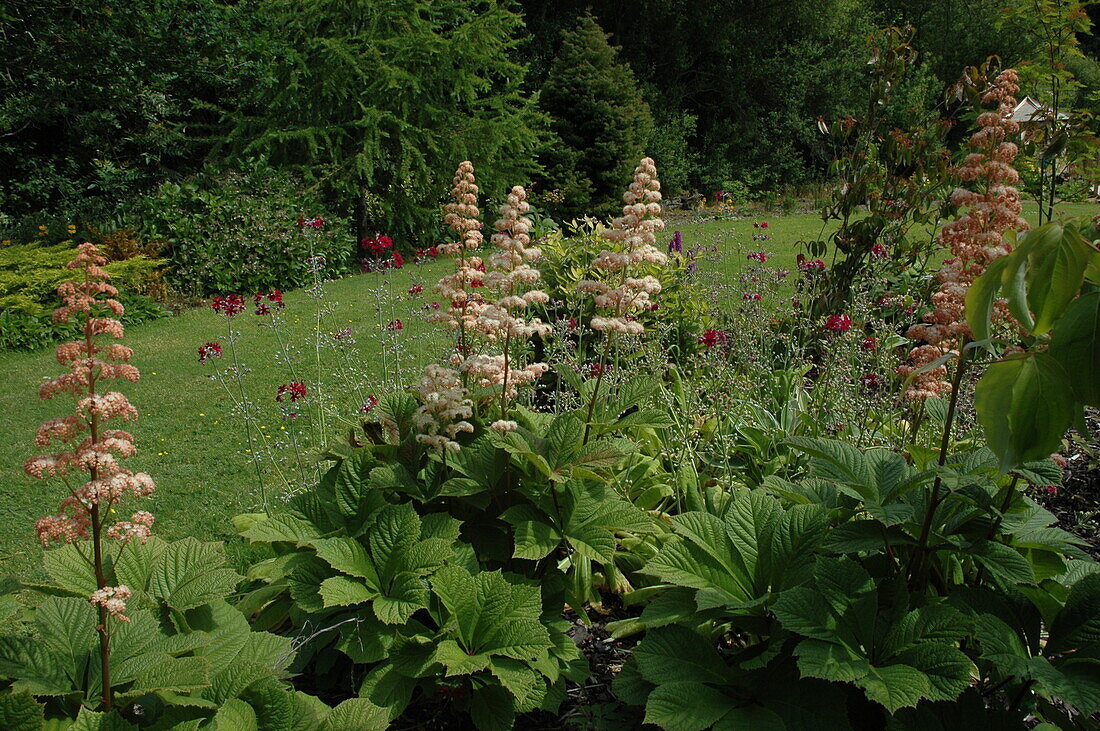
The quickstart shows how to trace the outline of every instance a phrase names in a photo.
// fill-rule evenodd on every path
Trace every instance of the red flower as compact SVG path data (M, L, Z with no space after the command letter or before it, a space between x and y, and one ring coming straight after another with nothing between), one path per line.
M290 382L292 383L280 385L277 390L276 401L282 402L288 398L291 402L295 402L307 395L307 389L304 383L298 382Z
M432 302L430 303L426 303L423 305L423 309L428 310L439 310L441 305L437 302Z
M758 261L760 263L766 263L768 259L767 253L763 251L759 251L757 252L749 253L746 259Z
M400 252L394 251L392 260L394 268L402 268L404 264L404 258Z
M762 299L762 295L759 293L743 293L742 298L747 301L751 300L754 301L759 301Z
M399 318L390 322L386 326L388 330L393 331L398 331L403 330L403 323Z
M805 273L819 272L823 272L826 267L825 263L820 259L814 260L808 260L802 259L798 264L800 270Z
M200 363L204 363L211 357L222 357L222 349L219 343L215 342L210 342L198 348L199 359Z
M367 399L362 404L359 409L359 413L369 413L377 405L378 401L376 397L372 395L368 395Z
M245 302L243 297L238 294L231 294L223 296L216 296L212 298L212 307L214 311L227 317L233 317L242 312L245 308Z
M882 243L875 243L870 252L872 257L881 259L889 257L889 251Z
M596 378L611 370L612 366L610 364L602 365L598 363L592 363L589 368L589 377Z
M252 297L255 305L255 314L260 315L266 315L271 313L271 309L267 302L273 303L276 309L281 309L285 306L282 293L279 289L275 289L268 293L257 293Z
M303 225L314 229L320 229L324 226L324 221L322 217L318 216L313 218L304 220Z
M872 392L880 390L885 384L884 380L878 373L868 373L859 378L859 382L862 388Z
M422 293L424 288L423 285L415 285L408 290L408 295L414 295Z
M727 335L725 331L709 328L703 334L698 340L699 343L709 348L721 343L723 344L727 342Z
M868 352L874 352L877 348L877 342L876 338L870 336L866 336L863 340L861 344L861 350Z
M849 316L845 314L839 315L831 315L827 320L825 324L825 329L839 334L846 332L851 328L851 320Z

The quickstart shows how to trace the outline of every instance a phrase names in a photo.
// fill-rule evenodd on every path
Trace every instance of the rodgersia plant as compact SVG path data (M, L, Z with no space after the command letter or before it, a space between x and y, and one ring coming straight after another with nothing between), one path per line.
M83 340L61 344L56 351L57 361L70 370L42 385L39 394L45 400L66 393L75 399L74 413L46 421L39 429L34 443L40 447L64 446L64 450L31 458L25 464L25 472L39 479L60 478L69 494L56 514L40 518L34 526L44 546L56 541L72 544L94 572L96 589L88 599L98 612L98 633L104 708L111 710L111 634L116 623L130 621L125 612L132 591L125 585L109 586L106 568L111 539L124 545L135 538L143 543L149 538L153 515L140 509L128 519L109 525L111 515L126 496L145 498L155 490L153 480L143 472L135 473L121 466L120 461L137 453L130 433L109 426L109 421L132 421L139 415L123 393L103 388L117 378L136 383L140 372L129 363L133 350L119 343L104 342L107 338L122 339L124 329L118 318L124 311L103 267L105 260L91 243L82 244L68 268L83 271L83 280L63 284L58 290L64 304L53 314L56 322L82 321Z

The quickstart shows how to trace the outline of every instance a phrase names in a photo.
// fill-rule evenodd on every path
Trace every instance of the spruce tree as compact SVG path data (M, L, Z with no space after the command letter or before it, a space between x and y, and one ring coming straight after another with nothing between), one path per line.
M614 208L624 180L629 180L633 164L645 153L644 146L653 129L653 118L629 66L619 60L617 50L608 44L608 38L592 16L586 13L573 28L563 31L561 48L552 63L541 93L540 107L551 116L551 129L555 138L540 158L546 170L545 190L555 189L565 194L556 212L567 217Z

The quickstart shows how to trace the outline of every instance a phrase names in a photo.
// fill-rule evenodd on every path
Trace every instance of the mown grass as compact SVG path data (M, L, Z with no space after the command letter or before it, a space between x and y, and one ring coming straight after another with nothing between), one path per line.
M127 466L151 473L159 486L148 508L157 515L156 533L167 538L229 539L230 553L243 563L249 553L246 545L233 537L230 520L234 515L259 509L264 499L249 459L247 438L239 420L227 416L232 402L221 383L211 378L212 364L200 365L196 348L210 340L225 341L225 322L208 308L188 311L175 317L131 328L125 341L135 350L134 364L142 370L142 380L123 389L143 415L132 427L140 452ZM385 274L359 275L326 285L326 302L335 306L322 331L350 326L358 342L351 354L361 382L333 394L332 410L348 413L367 390L382 388L393 363L382 354L377 336L389 321L400 318L405 328L393 335L406 358L404 364L410 372L441 355L443 339L421 316L423 304L433 300L431 285L449 263L437 262ZM6 377L0 407L8 423L8 439L0 444L0 514L7 516L0 528L0 573L31 580L39 573L41 550L32 528L37 517L55 511L62 496L60 485L39 482L22 473L23 460L40 452L33 446L34 431L43 420L66 413L69 403L39 401L36 393L42 381L61 372L50 351L0 354L0 370ZM693 222L690 217L672 218L666 238L677 228L683 232L685 248L718 246L718 257L701 265L729 282L745 267L748 252L766 250L771 266L794 269L798 241L822 237L830 232L814 214ZM271 434L284 427L273 398L279 384L292 380L276 358L277 342L254 315L245 313L234 322L241 332L240 350L249 370L242 378L248 393L271 418L264 430ZM316 302L300 290L286 295L285 340L305 344L314 333ZM1100 210L1095 204L1065 204L1058 208L1067 215L1096 215ZM266 480L269 497L278 492L279 482L269 471ZM407 290L417 284L426 285L422 295L407 295ZM753 227L754 220L769 222L768 230ZM753 234L767 233L771 238L753 240ZM228 350L219 365L229 366ZM1034 221L1034 205L1026 213Z

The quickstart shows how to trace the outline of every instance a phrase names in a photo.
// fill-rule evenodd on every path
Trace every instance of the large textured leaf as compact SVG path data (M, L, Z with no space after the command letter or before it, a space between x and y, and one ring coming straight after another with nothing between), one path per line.
M213 726L216 731L259 731L257 715L250 705L238 699L230 699L224 703L215 715L213 721Z
M183 658L170 658L141 674L135 679L132 693L166 690L177 692L195 691L210 685L209 677L210 661L202 657L185 657Z
M57 549L46 551L43 555L43 563L46 571L56 584L78 596L90 596L98 587L93 567L75 545L69 544Z
M670 731L702 731L714 725L734 707L734 700L712 687L695 682L678 681L660 685L650 693L646 706L645 722Z
M377 570L367 551L357 540L346 537L336 537L332 538L313 540L311 543L317 552L317 555L336 570L365 580L368 586L378 590L381 586Z
M881 667L872 667L866 676L855 681L857 685L863 688L868 698L881 704L892 714L902 707L915 707L921 699L928 697L933 689L927 676L910 666L900 664Z
M1047 654L1059 653L1088 648L1100 649L1100 574L1094 573L1081 578L1071 588L1064 606L1052 624L1046 650Z
M29 637L0 637L0 677L15 680L13 687L17 690L25 690L39 696L52 696L65 695L75 690L59 665L58 661L43 643Z
M1100 292L1094 292L1083 296L1070 304L1064 315L1056 324L1052 337L1049 352L1063 367L1068 376L1078 401L1096 407L1100 407Z
M1032 567L1028 560L1012 547L992 541L985 541L972 547L968 553L993 574L1010 583L1029 584L1034 584L1036 580Z
M297 545L318 537L319 531L312 523L286 513L267 516L255 522L241 534L252 543L272 543L283 542L292 543Z
M343 731L347 729L385 729L389 723L389 719L386 709L375 705L365 698L351 698L342 702L330 712L319 727L319 731Z
M410 572L403 572L395 576L386 594L375 599L373 606L374 613L383 623L392 625L403 624L409 620L414 612L427 606L429 593L423 580L415 574Z
M10 693L0 694L0 727L8 731L39 731L44 723L44 707L37 702L29 692Z
M1001 361L991 365L978 383L975 394L975 407L990 447L998 456L1002 471L1006 471L1022 463L1044 457L1057 450L1062 438L1074 418L1073 395L1069 385L1069 378L1062 366L1049 353L1039 353L1024 357Z
M727 666L714 650L709 640L682 626L671 626L648 632L645 638L635 650L634 654L640 671L647 680L659 684L673 678L684 681L721 685L729 682L730 676Z
M967 291L965 299L966 309L966 320L972 331L974 341L985 341L990 339L990 323L996 297L1002 285L1002 277L1012 257L1001 257L991 262L984 273L973 282Z
M841 682L853 682L866 676L870 669L869 662L841 645L814 639L807 639L800 642L795 651L798 658L798 666L803 676Z
M475 690L472 694L470 705L470 712L471 718L479 731L508 731L513 728L515 717L515 708L512 696L503 686L493 684L483 686Z
M970 686L974 677L978 677L977 669L967 656L954 647L936 643L922 643L898 655L892 662L915 668L927 677L930 687L925 696L932 700L953 701Z
M815 474L819 477L855 486L872 486L875 482L873 473L862 452L853 445L842 441L805 437L791 437L786 441L796 448L813 456Z
M87 600L75 598L46 597L36 609L35 620L41 638L58 660L60 668L67 674L77 688L84 681L83 676L94 652L99 646L95 627L98 622L97 612Z
M150 582L150 591L171 607L178 610L187 610L222 598L230 594L242 578L236 572L224 567L225 559L221 543L202 543L191 537L167 545L154 564Z

